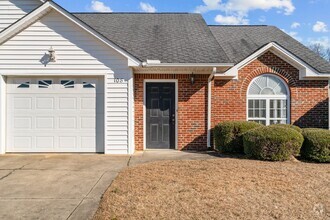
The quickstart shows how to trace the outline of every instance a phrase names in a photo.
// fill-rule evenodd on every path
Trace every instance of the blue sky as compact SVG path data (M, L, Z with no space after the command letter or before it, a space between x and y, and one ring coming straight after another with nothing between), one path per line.
M202 14L208 24L230 24L234 25L239 24L264 24L277 26L285 31L306 45L313 43L319 43L325 47L330 48L330 0L70 0L54 0L60 5L71 12L165 12L193 12Z

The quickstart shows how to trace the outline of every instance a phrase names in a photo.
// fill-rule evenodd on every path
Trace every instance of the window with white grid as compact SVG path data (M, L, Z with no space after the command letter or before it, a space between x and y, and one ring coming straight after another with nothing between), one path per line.
M265 74L255 78L251 83L248 90L247 99L247 117L248 121L254 121L265 125L278 124L289 124L289 105L290 107L289 93L288 89L284 81L278 77L274 75L269 74Z

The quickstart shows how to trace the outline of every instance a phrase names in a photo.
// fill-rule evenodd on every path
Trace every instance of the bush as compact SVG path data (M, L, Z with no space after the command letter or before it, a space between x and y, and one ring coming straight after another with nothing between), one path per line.
M290 128L295 130L299 132L300 133L302 133L302 129L299 127L294 125L286 124L275 124L270 126L279 127Z
M303 159L312 160L312 161L321 162L330 162L330 132L329 130L321 129L303 129L302 133L305 139L301 150L301 155Z
M268 126L255 129L247 132L243 135L244 151L247 155L249 157L257 159L273 161L284 161L290 159L291 155L297 156L299 153L304 140L302 134L292 129L279 126Z
M215 145L216 149L223 153L244 153L242 134L245 132L258 127L263 126L263 125L254 122L242 121L227 121L229 122L224 122L219 124L215 127L214 134Z

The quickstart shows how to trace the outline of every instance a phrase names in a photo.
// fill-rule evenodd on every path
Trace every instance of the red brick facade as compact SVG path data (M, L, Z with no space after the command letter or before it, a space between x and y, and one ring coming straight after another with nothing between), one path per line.
M134 85L135 83L135 146L136 150L143 150L143 97L144 99L143 90L143 85L144 79L178 79L178 118L177 116L178 124L178 150L189 149L201 150L206 149L207 137L206 126L207 128L207 87L208 75L195 75L196 79L194 85L191 85L189 75L185 74L135 74Z
M212 82L212 128L219 122L231 120L246 120L246 96L248 87L251 81L257 76L267 73L275 74L283 79L288 84L290 91L290 111L291 123L303 127L311 127L328 128L328 81L315 81L299 80L299 73L297 69L270 52L267 52L262 56L249 64L239 71L239 75L238 80L216 80ZM189 75L185 74L135 74L135 144L136 150L143 150L143 86L144 79L178 79L178 150L191 149L201 150L206 149L207 143L207 83L209 75L196 75L195 85L191 85Z
M309 127L328 128L328 81L299 80L299 71L295 68L270 52L267 52L262 56L249 64L240 70L238 80L218 80L213 82L212 97L212 124L213 128L219 122L231 120L246 120L247 117L246 112L246 96L248 87L251 81L257 76L267 73L271 73L280 77L286 81L290 90L290 109L291 123L303 127Z

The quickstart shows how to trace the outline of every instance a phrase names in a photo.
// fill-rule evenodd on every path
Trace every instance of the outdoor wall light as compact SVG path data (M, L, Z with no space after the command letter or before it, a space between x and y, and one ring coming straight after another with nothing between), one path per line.
M192 72L190 76L190 81L192 86L195 82L195 76L193 72Z
M48 50L49 54L49 62L56 62L56 58L55 49L54 51L53 47L49 47L51 48Z

